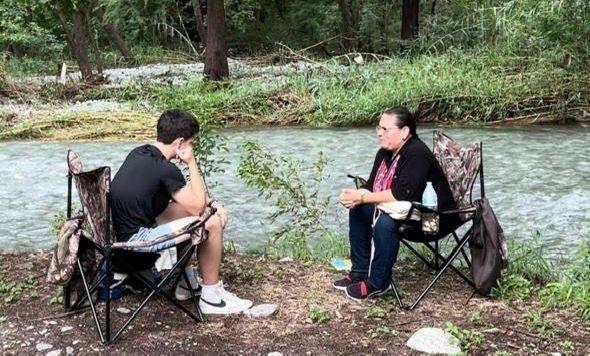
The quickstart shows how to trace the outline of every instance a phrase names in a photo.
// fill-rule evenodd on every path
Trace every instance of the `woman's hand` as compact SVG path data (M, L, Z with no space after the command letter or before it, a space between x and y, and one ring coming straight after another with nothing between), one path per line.
M362 200L361 190L357 189L352 189L346 188L342 190L339 198L342 205L343 205L348 209L354 208L356 206L360 204L361 204Z

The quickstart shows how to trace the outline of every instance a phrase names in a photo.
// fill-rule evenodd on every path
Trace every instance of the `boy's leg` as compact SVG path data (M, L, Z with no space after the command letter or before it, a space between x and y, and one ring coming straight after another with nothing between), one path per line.
M219 280L219 272L223 247L223 230L219 216L215 214L204 224L208 234L208 238L198 246L197 251L198 262L203 283L209 285L216 284ZM172 201L168 206L156 219L157 225L168 224L172 224L178 227L182 227L198 218L192 215L178 203Z

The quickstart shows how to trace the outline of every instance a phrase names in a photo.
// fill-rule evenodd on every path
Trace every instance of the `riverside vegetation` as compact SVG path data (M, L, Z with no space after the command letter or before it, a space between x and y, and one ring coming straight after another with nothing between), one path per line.
M350 1L352 7L359 5L354 46L342 48L342 39L337 36L338 12L329 2L306 2L301 0L286 7L286 18L278 16L275 8L253 1L228 4L230 51L255 67L249 71L235 70L226 81L210 82L199 76L184 78L180 84L164 84L144 79L120 86L106 86L99 83L35 84L14 79L42 72L65 60L71 62L53 29L36 30L36 22L18 21L0 40L27 48L27 39L34 42L26 29L31 26L50 43L41 54L35 47L19 57L12 54L0 55L0 96L37 108L26 116L0 108L0 139L56 139L145 138L154 134L148 129L161 109L176 106L191 110L202 119L220 126L239 125L295 124L309 126L336 126L365 125L373 122L384 107L404 104L417 112L420 120L455 125L586 121L590 102L590 86L586 77L590 64L590 17L587 2L579 0L568 2L553 0L541 1L423 2L431 11L423 12L419 35L406 46L392 35L399 25L397 9L388 3L369 1L365 3ZM113 1L104 10L113 12L110 17L136 45L131 47L135 65L162 62L178 63L203 60L189 36L180 36L182 25L171 4L144 13L132 11ZM70 102L96 99L116 100L131 103L129 108L107 112L71 113L46 108ZM285 65L293 61L303 61L312 65L307 69L279 75L257 71L257 65ZM128 65L110 47L104 47L101 59L105 67ZM176 35L159 38L146 30L149 22L161 32L174 26ZM266 14L265 21L247 15L256 8ZM128 11L134 20L120 21L116 11ZM158 13L169 22L162 25L148 15ZM26 14L27 9L17 4L15 8Z

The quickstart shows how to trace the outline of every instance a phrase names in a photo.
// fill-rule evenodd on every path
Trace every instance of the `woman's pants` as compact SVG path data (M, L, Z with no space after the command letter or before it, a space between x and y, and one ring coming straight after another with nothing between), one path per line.
M352 265L351 274L366 279L370 286L380 290L384 290L388 288L392 279L392 268L397 258L400 242L398 236L398 229L401 222L394 220L387 214L381 212L373 227L373 221L375 209L375 205L371 204L363 204L350 209L349 214L349 240L350 244Z

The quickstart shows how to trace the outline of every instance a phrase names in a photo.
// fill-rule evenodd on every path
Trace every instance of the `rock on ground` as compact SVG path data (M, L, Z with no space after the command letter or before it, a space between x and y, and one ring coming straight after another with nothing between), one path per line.
M455 337L441 329L429 327L420 329L413 334L406 343L407 346L418 351L430 354L458 354L462 352L458 345L460 343Z
M275 313L278 309L278 305L276 304L261 304L256 306L255 306L243 312L247 317L260 318L268 317Z

